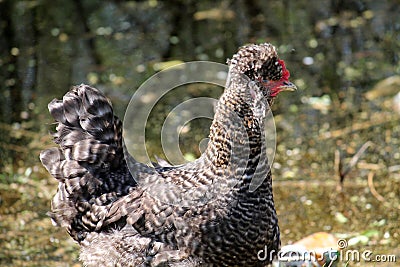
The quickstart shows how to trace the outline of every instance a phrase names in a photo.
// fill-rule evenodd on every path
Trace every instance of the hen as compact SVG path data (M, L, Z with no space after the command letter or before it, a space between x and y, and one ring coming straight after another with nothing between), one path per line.
M229 61L229 75L223 95L219 99L210 131L210 140L206 149L199 159L185 165L153 168L138 162L129 155L124 156L124 146L121 121L115 116L110 102L100 91L86 85L75 86L60 100L53 100L49 105L49 109L57 124L54 142L60 146L43 151L40 156L43 165L59 182L58 191L52 202L51 218L56 225L64 227L81 248L80 258L86 266L264 266L271 261L271 257L260 257L260 251L273 254L278 251L280 244L279 227L273 200L271 175L266 154L264 126L264 117L277 94L284 90L296 90L295 86L288 81L289 73L272 44L264 44L243 46Z

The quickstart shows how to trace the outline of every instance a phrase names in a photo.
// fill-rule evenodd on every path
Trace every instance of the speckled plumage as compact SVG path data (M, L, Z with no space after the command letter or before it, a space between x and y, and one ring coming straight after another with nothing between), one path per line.
M206 150L199 159L189 164L173 167L150 167L123 155L122 123L113 113L111 104L101 92L86 85L75 86L60 100L53 100L49 105L50 112L58 124L54 138L59 147L46 150L41 153L41 162L59 182L58 191L53 200L50 216L57 225L66 227L67 231L81 246L81 260L87 266L265 266L269 261L261 262L257 257L257 252L265 249L278 251L280 242L278 222L274 206L270 172L266 155L264 128L264 117L280 85L287 84L288 73L283 62L279 60L274 47L269 44L243 46L229 62L230 69L226 88L218 103L215 116L210 131L210 141ZM256 178L261 181L257 190L250 190L251 180Z

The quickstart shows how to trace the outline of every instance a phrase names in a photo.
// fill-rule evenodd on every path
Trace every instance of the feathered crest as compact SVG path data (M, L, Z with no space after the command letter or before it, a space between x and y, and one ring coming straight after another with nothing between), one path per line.
M262 43L264 44L254 45L254 44L242 46L237 53L233 55L232 59L228 60L227 62L230 68L234 68L241 73L245 73L252 70L257 71L262 68L264 63L272 59L276 58L276 63L278 56L276 50L274 46L268 43Z

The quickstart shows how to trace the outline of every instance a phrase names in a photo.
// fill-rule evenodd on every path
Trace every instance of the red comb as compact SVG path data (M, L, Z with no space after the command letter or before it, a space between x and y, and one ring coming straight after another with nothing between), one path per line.
M278 60L279 63L282 67L282 79L284 80L288 80L290 76L290 72L287 69L285 65L285 62L282 60Z

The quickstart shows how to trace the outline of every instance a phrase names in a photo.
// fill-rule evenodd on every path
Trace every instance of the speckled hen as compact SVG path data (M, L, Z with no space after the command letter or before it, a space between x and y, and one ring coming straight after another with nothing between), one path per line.
M75 86L60 100L53 100L49 105L49 109L57 124L54 136L57 147L43 151L40 156L43 165L59 182L58 190L52 201L51 219L59 226L64 227L81 248L80 258L86 266L264 266L272 260L268 257L259 259L259 250L278 251L280 244L279 226L273 199L271 175L266 153L264 117L277 94L284 90L296 90L295 86L289 82L289 72L271 44L245 45L228 61L229 71L225 89L217 104L215 116L211 126L208 146L200 158L188 164L177 166L158 166L154 168L138 162L130 156L124 157L124 146L121 121L115 116L110 102L99 90L86 85Z

